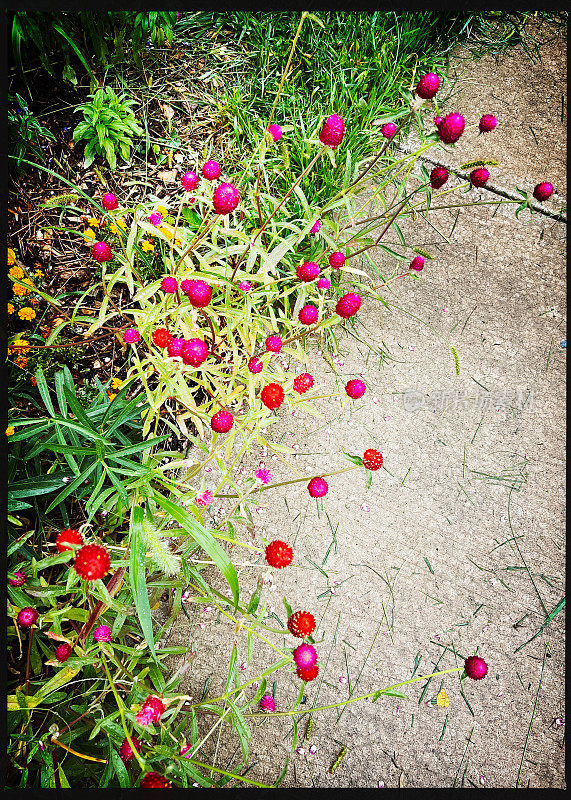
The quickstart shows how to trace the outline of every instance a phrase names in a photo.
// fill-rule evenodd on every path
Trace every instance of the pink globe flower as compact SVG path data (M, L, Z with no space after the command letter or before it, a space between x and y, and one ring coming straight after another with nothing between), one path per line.
M56 660L60 663L64 663L68 660L72 653L73 649L71 645L67 643L62 643L57 646L55 652L55 656Z
M173 294L177 292L178 286L178 282L175 277L170 276L166 276L161 283L161 287L166 293Z
M482 116L479 122L479 131L482 133L489 132L493 130L497 127L498 121L494 115L487 114Z
M310 230L310 233L313 234L319 232L322 226L321 220L318 219L314 224Z
M92 248L92 255L95 261L99 263L103 263L109 261L113 258L113 254L108 244L101 241L94 244Z
M195 172L191 171L186 171L183 175L181 179L181 183L185 191L189 192L194 190L198 185L199 181L199 177Z
M300 645L293 651L293 655L296 666L306 669L313 667L317 662L317 652L313 646L305 643Z
M543 202L550 198L554 192L554 188L552 184L548 182L544 182L535 186L533 193L534 198L541 202Z
M103 196L102 201L103 207L107 210L114 210L118 208L118 201L116 197L113 193L107 193Z
M168 355L172 357L177 357L181 355L182 348L185 343L185 338L175 337L168 343L167 348Z
M315 323L318 318L318 309L314 306L308 304L301 309L299 313L298 318L301 323L305 325L311 325Z
M381 133L385 138L389 139L393 138L397 130L397 126L393 122L389 122L384 124L381 128Z
M320 477L313 477L309 482L307 487L310 495L313 497L317 498L325 496L328 492L328 484L326 480Z
M351 317L359 310L362 301L360 296L355 293L348 293L340 298L336 305L336 311L341 317L346 319Z
M182 346L180 354L184 363L194 367L199 367L206 361L209 352L207 344L202 340L197 338L193 338L186 341Z
M263 368L263 363L259 359L255 357L251 357L248 362L248 369L250 373L255 374L262 372Z
M18 570L13 573L13 578L9 579L9 585L17 587L24 585L26 583L27 577L25 573L21 570Z
M95 642L102 643L110 643L112 640L112 632L110 628L105 625L101 625L96 628L93 633L93 638Z
M210 424L212 429L215 433L225 433L231 430L235 421L232 414L225 410L221 410L212 416Z
M280 126L276 124L272 124L268 128L268 130L275 144L282 136L283 132Z
M419 255L414 258L410 264L409 267L411 270L419 272L424 268L425 261L424 257Z
M203 494L198 495L195 499L196 504L200 506L205 507L209 505L213 502L214 497L212 491L206 490L201 493Z
M341 144L345 133L345 124L343 119L334 113L327 118L320 132L319 137L320 141L325 145L334 148Z
M245 292L249 292L252 288L252 284L248 281L241 281L238 287L241 291Z
M146 727L152 723L158 722L166 709L162 700L158 697L153 695L149 695L144 702L142 707L135 717L137 723L144 727Z
M488 667L485 661L481 657L475 656L470 656L465 661L464 668L467 676L474 680L481 680L487 675Z
M431 172L430 177L430 184L433 189L438 189L442 187L447 181L449 177L448 170L444 167L440 167L436 166Z
M202 280L192 280L185 282L186 286L184 289L192 306L196 308L204 308L210 303L212 296L212 289L209 284Z
M440 87L440 78L436 73L432 72L424 75L420 80L416 88L416 94L423 99L432 99L437 93Z
M465 121L463 116L457 113L449 113L442 121L438 127L438 134L440 139L445 143L451 144L456 142L460 138L464 131L465 127Z
M160 212L157 211L152 213L147 217L147 221L154 226L157 227L162 223L163 218Z
M276 710L276 702L272 695L268 694L262 697L260 701L260 709L265 712L270 713Z
M330 266L334 269L340 269L344 265L346 260L346 256L342 252L338 251L333 253L329 256L329 262Z
M125 343L132 344L137 343L141 338L139 331L134 328L129 328L124 330L123 334L123 338Z
M235 210L239 203L240 197L238 190L233 184L223 183L217 186L213 194L213 206L216 213L220 215L226 215Z
M304 282L310 282L314 280L318 277L320 273L320 269L318 265L314 262L306 262L301 265L297 267L296 272L297 276Z
M346 385L345 390L348 396L354 399L358 399L364 395L366 391L366 384L362 380L358 379L354 379L349 381Z
M435 116L433 120L435 126L438 128L441 123L442 123L443 119L443 118L439 116Z
M20 627L25 628L30 627L35 624L39 616L38 610L30 607L24 607L18 614L16 619Z
M254 472L255 477L264 485L271 483L273 477L270 471L264 468L260 468Z
M472 185L477 188L481 188L485 186L490 177L490 172L486 168L482 167L473 170L470 174L470 181Z
M317 286L319 289L326 290L330 288L331 286L331 282L326 278L320 278L317 282Z
M119 751L119 755L121 759L125 764L131 761L135 758L135 754L127 738L125 737L120 747ZM134 747L138 754L141 752L141 743L137 737L131 734L131 740Z
M278 353L282 350L282 340L280 336L277 335L273 335L266 338L265 343L266 350L271 352Z
M203 165L202 172L203 175L206 179L211 181L219 178L221 174L221 168L219 163L213 160L209 160Z

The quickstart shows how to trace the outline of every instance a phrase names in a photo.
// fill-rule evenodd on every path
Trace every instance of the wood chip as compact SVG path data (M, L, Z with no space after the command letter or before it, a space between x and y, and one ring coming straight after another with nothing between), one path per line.
M165 184L170 183L176 183L177 177L177 170L172 170L168 171L163 171L157 172L157 177L165 183Z

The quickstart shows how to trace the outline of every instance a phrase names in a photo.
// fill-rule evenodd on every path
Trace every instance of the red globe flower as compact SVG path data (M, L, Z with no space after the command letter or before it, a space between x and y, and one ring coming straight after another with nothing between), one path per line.
M262 402L268 409L276 409L281 405L284 399L284 391L280 384L276 383L270 383L263 388L260 395Z
M108 551L102 546L94 544L87 545L79 549L75 556L73 564L78 575L85 580L92 581L103 578L109 571L110 565L110 557Z
M309 682L317 678L319 672L319 668L316 664L312 666L307 668L299 667L296 669L296 673L299 678L305 682Z
M293 559L293 549L286 543L279 540L275 540L266 547L265 556L267 563L274 568L280 569L289 565Z
M82 545L84 541L82 534L78 531L74 529L66 529L61 531L56 540L56 547L58 552L62 552L74 549L70 545Z
M316 621L314 615L306 611L297 611L288 618L287 625L288 630L297 638L303 638L311 635L316 630Z
M148 772L142 779L140 784L141 788L172 788L172 782L165 777L156 772Z
M383 458L382 454L378 451L374 449L367 449L363 456L363 466L367 469L374 471L380 469L383 463Z
M152 336L153 343L159 347L163 348L167 347L170 342L173 338L167 328L160 328L155 330Z

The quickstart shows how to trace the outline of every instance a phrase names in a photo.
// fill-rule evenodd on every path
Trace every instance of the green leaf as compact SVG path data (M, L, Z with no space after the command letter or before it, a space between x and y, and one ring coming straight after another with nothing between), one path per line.
M258 607L260 600L262 588L261 586L256 589L252 595L249 603L247 609L247 614L254 614Z
M237 647L234 643L230 659L227 680L225 690L226 695L230 689L233 682L236 683L237 674L236 670L237 662Z
M285 597L283 599L283 603L284 605L289 619L293 612L291 607L287 601Z
M118 779L121 788L129 788L131 784L127 770L117 751L114 748L112 744L110 744L110 753L115 773Z
M232 592L234 600L234 609L237 610L239 599L239 583L235 569L225 552L204 526L199 523L196 518L177 506L171 501L158 493L154 493L153 497L156 503L169 513L200 546L216 564L226 579Z
M94 462L85 470L72 481L68 484L65 487L49 505L45 512L47 514L49 513L71 493L77 489L89 476L93 471L97 465L97 462Z
M145 639L153 657L156 661L155 645L151 614L146 581L146 556L142 538L142 524L144 516L144 510L139 506L134 506L132 512L130 538L130 556L129 579L137 613Z
M55 412L49 392L44 374L41 368L38 368L35 375L37 384L37 388L46 407L50 415L54 418Z
M244 761L247 762L249 751L249 742L251 735L249 728L241 711L230 697L227 701L232 710L232 727L235 729L239 739Z

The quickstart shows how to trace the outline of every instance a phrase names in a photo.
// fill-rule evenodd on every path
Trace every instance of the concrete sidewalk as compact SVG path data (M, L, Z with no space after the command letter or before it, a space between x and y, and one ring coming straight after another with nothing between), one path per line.
M418 281L400 280L384 293L391 310L371 301L362 304L356 331L363 341L344 337L334 373L312 344L308 369L317 381L312 394L342 393L347 379L363 375L369 389L361 401L317 400L312 404L324 418L282 412L271 438L298 447L293 463L303 476L347 467L341 450L361 455L368 446L382 450L387 468L375 473L369 490L363 470L332 477L320 512L302 482L261 496L256 536L288 540L296 555L292 566L274 574L262 593L270 611L285 622L284 595L293 609L312 610L318 621L319 678L306 686L306 707L333 703L439 669L451 668L477 649L490 665L487 678L479 683L465 680L463 697L457 673L403 690L409 697L363 701L316 714L312 735L292 757L282 786L389 787L565 787L563 731L555 720L564 717L564 611L526 646L564 596L564 506L565 348L565 225L540 214L515 219L513 205L438 211L428 224L415 222L415 244L434 254ZM565 113L562 121L560 93L565 93L565 42L557 35L534 65L519 48L499 60L453 61L459 77L445 111L458 110L474 121L483 113L495 113L501 124L484 138L469 130L451 156L455 163L493 157L503 166L491 169L494 183L531 190L538 181L551 180L557 195L546 206L559 212L565 201ZM182 687L198 698L209 675L211 697L223 691L231 648L236 638L244 682L278 659L270 647L256 641L252 663L247 664L245 636L199 607L191 625L182 614L170 635L169 645L197 643L197 655ZM263 719L252 738L249 778L269 785L276 780L291 749L291 720ZM218 742L218 730L202 748L200 761L215 757L224 770L240 762L237 737L226 729ZM293 707L300 684L293 671L281 670L276 679L278 711ZM277 459L254 450L244 463L249 475L263 460L278 481L296 477ZM259 557L260 567L241 568L245 598L266 571ZM348 752L332 777L327 771L343 746ZM457 377L452 353L442 336L458 350L461 372ZM448 709L434 703L441 687L449 697ZM292 637L274 636L275 646L296 646ZM376 261L384 275L389 271L385 253ZM408 222L402 226L408 242L413 229Z

